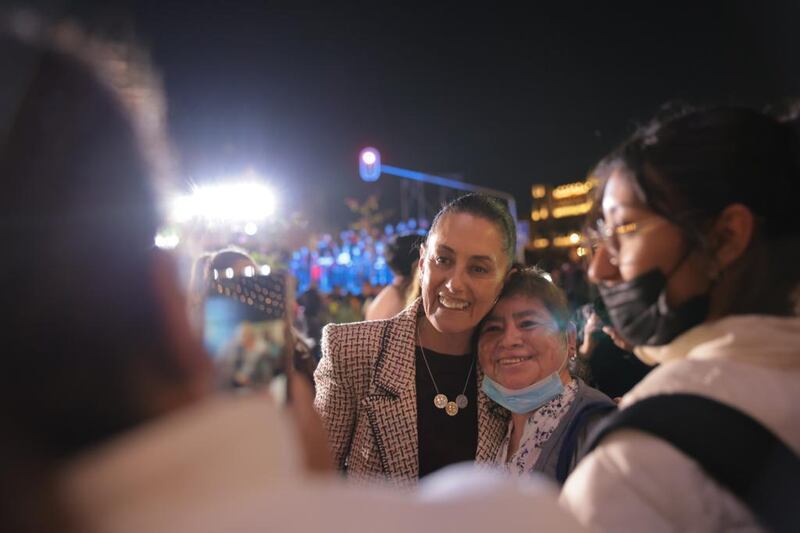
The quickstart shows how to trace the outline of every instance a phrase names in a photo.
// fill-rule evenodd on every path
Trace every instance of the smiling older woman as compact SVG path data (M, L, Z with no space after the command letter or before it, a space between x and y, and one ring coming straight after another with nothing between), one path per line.
M509 471L519 475L540 471L562 483L574 466L577 450L589 431L605 413L615 408L613 401L578 378L572 378L567 368L567 360L576 353L575 327L569 321L569 309L563 292L534 268L512 270L497 303L481 325L478 346L479 361L484 374L482 389L495 402L512 413L506 435L496 454L495 461Z

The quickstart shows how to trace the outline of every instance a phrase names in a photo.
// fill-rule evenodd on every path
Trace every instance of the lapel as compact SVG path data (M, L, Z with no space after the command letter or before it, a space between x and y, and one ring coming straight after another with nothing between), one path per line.
M396 317L385 322L369 392L362 401L374 435L383 471L388 477L417 479L419 472L416 388L415 377L415 342L416 318L420 299Z
M483 373L478 364L477 380L478 388L478 442L476 454L476 463L490 463L494 461L499 447L507 431L509 416L509 412L493 402L482 390L481 386L483 378Z

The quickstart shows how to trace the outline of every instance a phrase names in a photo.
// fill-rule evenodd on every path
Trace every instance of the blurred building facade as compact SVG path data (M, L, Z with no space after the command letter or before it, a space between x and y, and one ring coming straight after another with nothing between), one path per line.
M535 184L531 187L532 203L530 218L530 234L525 251L525 259L528 264L555 264L567 261L578 262L587 254L584 246L583 230L586 215L592 210L597 182L595 177L590 177L586 180L556 185Z

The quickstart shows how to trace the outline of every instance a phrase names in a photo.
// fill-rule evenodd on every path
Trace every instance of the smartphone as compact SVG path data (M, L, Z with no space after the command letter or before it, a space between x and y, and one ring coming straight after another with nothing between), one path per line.
M290 357L288 346L289 303L292 295L285 275L277 273L266 276L221 278L211 282L206 298L204 312L204 343L215 364L218 384L223 389L243 393L266 390L280 403L287 403L286 375Z

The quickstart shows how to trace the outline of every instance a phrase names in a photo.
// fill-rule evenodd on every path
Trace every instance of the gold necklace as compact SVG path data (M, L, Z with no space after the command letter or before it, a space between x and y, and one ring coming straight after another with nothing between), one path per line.
M456 397L455 401L451 401L446 395L440 392L434 378L431 370L421 341L421 336L417 327L417 337L419 344L421 354L436 392L433 402L436 407L440 409L444 409L449 416L454 416L462 409L466 408L469 404L468 399L465 394L468 383L471 376L475 361L474 354L470 367L462 392Z

